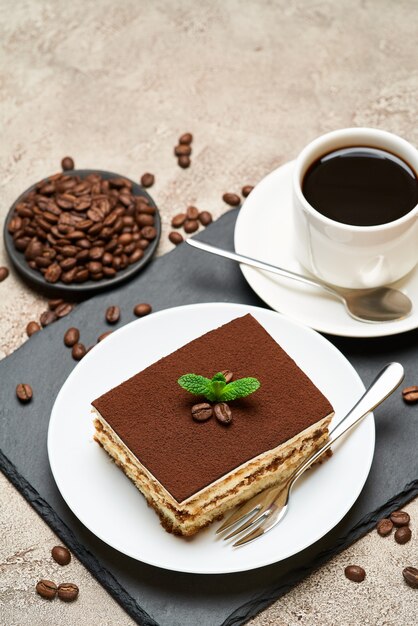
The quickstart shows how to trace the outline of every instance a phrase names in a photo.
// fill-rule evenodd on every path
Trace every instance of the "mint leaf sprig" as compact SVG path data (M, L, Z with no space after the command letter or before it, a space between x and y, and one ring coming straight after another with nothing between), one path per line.
M191 373L181 376L177 381L180 386L187 391L195 395L201 395L211 402L227 402L250 395L259 389L260 383L258 379L251 377L246 377L227 383L224 375L220 371L210 379L203 376Z

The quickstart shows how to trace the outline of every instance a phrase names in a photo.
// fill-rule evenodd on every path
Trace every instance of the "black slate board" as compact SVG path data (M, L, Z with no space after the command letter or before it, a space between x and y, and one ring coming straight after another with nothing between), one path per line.
M242 624L290 589L293 584L372 528L380 517L401 506L418 493L418 407L404 405L398 391L376 412L376 451L371 473L358 500L338 526L310 548L280 563L249 572L210 576L175 573L148 566L122 555L99 540L78 521L65 504L54 483L47 460L46 439L50 411L58 391L75 364L62 342L63 333L70 326L80 327L86 344L94 343L98 335L108 329L103 320L106 307L117 302L122 308L122 323L131 322L133 305L138 302L150 302L155 310L191 303L216 301L237 302L263 306L244 280L238 266L230 261L206 255L182 244L172 252L154 261L133 281L111 292L99 295L77 307L69 316L36 334L23 346L0 363L0 468L36 510L103 585L139 624L167 626L229 626ZM406 372L405 385L416 383L418 330L387 338L360 340L328 337L354 365L367 386L378 370L389 361L398 360L404 365ZM228 248L233 249L233 233L237 210L232 210L205 230L198 238ZM29 405L21 406L14 394L16 382L29 382L34 388L34 399Z

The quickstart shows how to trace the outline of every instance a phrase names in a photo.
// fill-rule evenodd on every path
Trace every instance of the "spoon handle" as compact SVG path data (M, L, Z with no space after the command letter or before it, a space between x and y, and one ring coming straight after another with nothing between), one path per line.
M185 240L191 246L206 252L220 256L263 270L310 285L310 286L319 287L342 300L344 298L335 290L323 283L286 269L266 263L250 257L233 252L228 251L194 239L189 238Z

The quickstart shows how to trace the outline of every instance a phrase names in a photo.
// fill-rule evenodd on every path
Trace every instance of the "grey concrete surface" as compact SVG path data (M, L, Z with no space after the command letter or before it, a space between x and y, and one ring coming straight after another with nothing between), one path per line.
M321 132L353 125L375 126L398 133L418 146L418 54L416 48L417 3L413 0L250 0L122 0L118 1L0 0L0 109L2 126L0 147L1 225L14 198L33 182L58 169L62 155L71 154L79 167L94 167L116 171L136 179L146 170L156 174L156 183L151 191L161 209L164 230L159 254L172 248L167 238L171 216L191 203L218 216L227 209L221 198L223 191L238 191L243 184L253 184L278 165L294 157L306 143ZM131 620L75 559L65 570L52 562L49 553L58 540L3 476L0 481L0 623L5 626L94 625L133 624ZM400 572L405 565L418 565L417 533L418 501L407 507L413 519L413 540L403 547L373 532L327 564L252 621L252 626L305 624L311 626L360 625L411 626L418 621L418 592L404 585ZM13 272L0 286L0 359L18 347L26 339L25 324L45 310L45 300L31 292ZM36 596L34 586L39 577L71 579L80 586L80 598L73 604L49 603ZM186 171L178 167L172 152L179 133L194 132L192 167ZM359 586L346 580L342 571L347 563L358 563L367 569L366 581ZM0 243L0 266L8 263Z

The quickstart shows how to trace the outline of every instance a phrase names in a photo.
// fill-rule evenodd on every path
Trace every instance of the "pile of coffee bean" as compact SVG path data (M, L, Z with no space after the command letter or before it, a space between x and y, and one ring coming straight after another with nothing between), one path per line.
M36 585L36 592L42 597L49 600L53 600L56 596L63 601L67 602L71 602L76 600L79 594L79 589L77 584L65 582L58 585L54 582L46 579L40 579ZM55 546L51 551L52 557L59 565L64 566L69 564L71 560L71 554L68 549L62 546Z
M405 511L398 510L391 513L389 517L381 519L377 524L376 528L379 535L385 537L392 533L394 526L396 529L394 535L395 541L400 544L405 544L411 539L412 533L409 526L410 522L410 515Z
M178 165L184 169L189 167L191 163L190 157L192 152L192 148L191 146L193 139L193 135L188 132L183 134L179 138L178 143L174 149L174 153L178 161Z
M172 218L171 223L172 227L178 229L183 227L185 233L190 234L196 232L199 228L199 224L205 227L209 225L212 221L212 214L208 211L200 211L196 206L188 206L185 212L177 214ZM169 240L176 245L180 244L184 239L182 234L176 231L169 232Z
M9 271L7 267L3 266L1 267L0 268L0 282L3 282L8 276L9 275Z
M123 177L104 179L97 173L91 173L82 180L81 176L58 173L37 183L34 189L26 194L16 206L8 225L8 231L12 235L15 248L23 254L29 266L42 274L48 283L62 282L66 284L76 283L80 284L89 280L98 281L114 277L116 273L141 260L146 249L158 234L155 225L155 208L150 205L147 198L133 195L131 182Z

